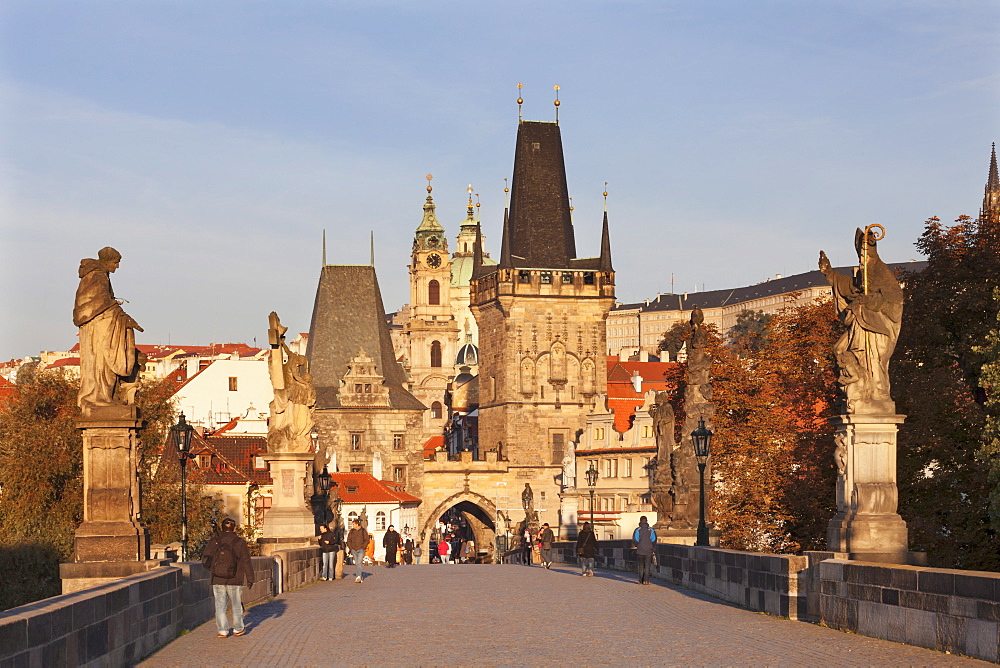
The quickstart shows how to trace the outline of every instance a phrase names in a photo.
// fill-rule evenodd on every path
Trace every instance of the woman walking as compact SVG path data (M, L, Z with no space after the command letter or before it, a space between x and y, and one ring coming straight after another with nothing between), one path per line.
M581 570L584 577L593 576L593 571L597 546L596 537L590 523L586 521L577 539L576 549L580 560Z

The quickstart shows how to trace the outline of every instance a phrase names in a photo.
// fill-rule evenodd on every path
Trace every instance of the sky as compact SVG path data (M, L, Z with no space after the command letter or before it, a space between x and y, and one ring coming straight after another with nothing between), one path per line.
M138 343L206 344L216 342L266 343L267 313L275 310L291 331L308 331L326 229L329 264L367 264L371 233L384 304L392 312L409 299L407 263L430 172L439 219L453 241L465 213L468 183L478 194L487 249L498 257L505 178L511 178L520 81L525 120L554 120L554 85L559 85L559 113L579 255L598 255L605 183L619 302L639 301L663 292L723 289L812 270L822 248L836 265L852 264L854 227L879 222L888 232L879 252L888 262L921 259L913 245L928 218L978 214L992 142L1000 140L1000 1L829 1L512 0L502 3L459 2L319 1L5 0L0 12L0 360L71 348L77 339L71 316L79 262L110 244L124 255L112 284L126 311L144 327Z

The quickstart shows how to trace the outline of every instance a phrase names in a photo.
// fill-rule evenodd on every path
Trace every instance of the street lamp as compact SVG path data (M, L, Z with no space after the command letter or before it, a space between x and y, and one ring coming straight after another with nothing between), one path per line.
M187 547L188 543L187 530L186 485L186 467L188 459L193 459L194 455L190 453L190 444L194 428L186 422L184 414L180 413L177 423L170 430L173 444L177 450L181 469L181 527L182 531L181 546L181 562L187 562Z
M594 503L595 487L600 474L592 461L590 467L585 473L588 483L591 500L590 508L591 514L591 524L596 536L596 525L594 519Z
M700 473L700 497L699 522L695 546L709 546L709 534L705 519L705 471L710 451L710 443L714 433L705 427L704 418L699 418L698 428L691 433L692 440Z

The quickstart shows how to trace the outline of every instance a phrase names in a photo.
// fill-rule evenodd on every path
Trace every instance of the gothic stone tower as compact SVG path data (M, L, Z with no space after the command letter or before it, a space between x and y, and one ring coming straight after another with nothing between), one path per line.
M453 314L451 302L452 268L444 229L437 220L431 194L432 188L428 183L423 218L415 233L409 269L410 279L410 318L405 327L411 388L411 392L429 409L424 416L424 432L440 434L447 419L443 401L448 384L454 377L454 367L459 341L459 328Z
M481 451L497 448L513 467L558 467L579 435L596 396L606 386L605 319L616 298L606 212L600 257L577 258L567 188L559 124L523 120L518 127L510 208L504 224L501 259L497 266L483 266L478 242L471 291L471 307L478 324L480 337L479 438Z

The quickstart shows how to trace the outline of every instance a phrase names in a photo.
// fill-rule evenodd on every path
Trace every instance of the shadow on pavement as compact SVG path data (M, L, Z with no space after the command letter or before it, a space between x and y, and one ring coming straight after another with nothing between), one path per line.
M288 605L284 600L278 599L271 599L273 600L258 604L246 610L245 617L247 628L251 631L256 627L268 619L280 617L287 609Z

